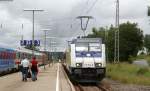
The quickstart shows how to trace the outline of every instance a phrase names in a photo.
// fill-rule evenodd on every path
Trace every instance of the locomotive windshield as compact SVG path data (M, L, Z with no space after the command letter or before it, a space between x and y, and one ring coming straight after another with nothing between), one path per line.
M76 51L88 51L88 43L77 43L76 46Z
M101 48L99 43L89 43L89 51L101 51Z
M77 43L76 46L76 51L101 51L101 47L99 43Z

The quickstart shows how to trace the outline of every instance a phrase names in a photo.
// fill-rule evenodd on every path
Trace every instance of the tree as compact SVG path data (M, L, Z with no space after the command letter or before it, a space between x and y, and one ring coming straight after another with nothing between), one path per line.
M107 29L102 27L101 27L98 29L95 28L95 26L92 30L93 34L89 34L89 35L85 37L89 38L93 38L98 37L103 39L101 40L105 43L106 38L105 34L106 36Z
M127 59L131 56L136 56L138 51L142 48L143 44L143 32L140 28L136 27L138 26L137 23L133 23L127 22L128 23L124 23L120 25L120 58L123 60L129 60Z
M108 31L108 34L106 42L106 46L108 54L108 58L110 62L111 60L111 63L114 59L114 51L115 43L114 45L115 37L114 38L116 29L115 26L114 28L112 24Z
M143 44L143 33L141 29L140 29L136 23L132 23L128 22L126 23L120 24L119 31L120 38L119 39L120 47L119 45L120 51L120 60L124 61L129 60L127 59L131 56L136 56L139 49L140 50L142 48ZM108 54L109 61L113 61L114 57L114 47L115 31L117 31L117 29L111 25L112 26L108 29L100 27L99 30L95 28L91 29L93 30L93 33L88 35L87 37L94 38L94 37L98 37L102 38L104 42L106 45L107 50Z
M150 53L150 35L148 34L146 34L144 38L144 46L146 47L148 51L147 51L149 55Z

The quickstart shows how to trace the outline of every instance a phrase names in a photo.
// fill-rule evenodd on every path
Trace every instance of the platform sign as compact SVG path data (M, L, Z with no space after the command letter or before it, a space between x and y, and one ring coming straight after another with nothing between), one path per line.
M40 40L35 40L34 42L34 46L40 46Z
M32 40L21 40L20 43L21 46L32 46ZM40 46L40 40L34 40L34 46Z

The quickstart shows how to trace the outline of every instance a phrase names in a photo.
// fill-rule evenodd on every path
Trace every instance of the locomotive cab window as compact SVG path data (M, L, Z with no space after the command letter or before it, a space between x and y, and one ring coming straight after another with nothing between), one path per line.
M101 45L98 43L77 43L76 46L76 51L101 51Z
M88 43L77 43L76 46L76 51L88 51Z
M99 43L89 43L89 51L101 51L101 47Z

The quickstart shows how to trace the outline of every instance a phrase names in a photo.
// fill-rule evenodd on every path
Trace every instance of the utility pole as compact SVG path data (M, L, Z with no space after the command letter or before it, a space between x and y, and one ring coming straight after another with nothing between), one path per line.
M52 56L51 47L51 38L50 41L50 59L48 60L52 60ZM49 66L50 68L50 64L49 62Z
M119 55L120 57L119 53L120 55L119 50L119 36L120 38L119 33L119 16L120 18L119 11L119 0L117 0L116 3L116 23L115 27L116 25L115 38L115 42L114 55L114 63L119 63Z
M52 66L53 64L53 58L52 47L52 43L53 43L51 39L53 38L49 37L47 38L50 38L50 59L52 62ZM50 63L49 66L50 68Z
M47 30L44 30L45 36L44 48L45 53L46 55L46 34ZM45 61L47 60L44 60L44 69L46 69L45 66Z
M47 34L46 36L47 32L48 31L51 29L42 29L44 32L44 50L46 55L48 56L46 52L46 38ZM44 69L46 69L45 66L45 61L47 60L43 60L44 64ZM50 63L49 64L50 66Z
M55 53L54 48L54 44L58 43L56 42L52 41L54 42L51 41L51 45L52 57L52 62L53 60L52 64L54 64L54 59L55 55L54 51Z
M32 49L33 47L32 52L32 56L34 56L34 21L35 23L34 18L35 20L34 15L35 17L35 12L40 12L45 10L33 9L26 9L23 11L28 11L32 12L33 20L33 25L32 38Z
M21 30L20 34L21 36L20 35L22 42L23 40L23 33L22 32L24 28L24 27L23 23L21 26ZM20 58L22 61L21 55ZM21 47L22 47L22 46L21 45Z
M105 36L105 44L106 48L105 46L106 50L106 62L108 62L108 42L107 44L108 40L108 27L106 25Z
M21 39L23 42L23 34L21 32ZM22 32L24 28L24 27L23 23L22 26Z

